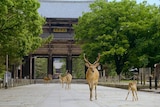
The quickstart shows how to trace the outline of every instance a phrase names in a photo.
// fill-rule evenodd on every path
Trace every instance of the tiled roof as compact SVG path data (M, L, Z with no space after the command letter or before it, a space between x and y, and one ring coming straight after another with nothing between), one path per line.
M41 5L38 11L40 14L41 15L44 17L49 18L78 18L80 15L81 17L83 12L88 12L90 11L89 4L94 2L94 0L39 0Z

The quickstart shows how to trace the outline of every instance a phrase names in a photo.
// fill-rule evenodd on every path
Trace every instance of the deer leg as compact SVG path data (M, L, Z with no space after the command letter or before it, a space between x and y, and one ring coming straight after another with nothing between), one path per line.
M97 86L95 84L95 98L97 101Z
M67 89L67 87L68 83L66 81L66 85L65 89Z
M92 95L93 85L89 84L90 94L90 101L92 101Z
M128 96L130 92L130 90L129 90L125 100L127 100Z
M69 81L68 83L68 90L69 88Z
M66 82L66 86L65 89L68 89L68 82Z
M132 91L132 101L136 100L135 99L134 91Z
M90 86L90 101L92 101L92 88Z
M135 91L136 96L136 100L138 100L138 98L137 91Z

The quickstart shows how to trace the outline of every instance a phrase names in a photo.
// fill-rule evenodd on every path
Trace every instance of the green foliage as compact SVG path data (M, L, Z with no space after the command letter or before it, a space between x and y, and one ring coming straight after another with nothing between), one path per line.
M0 78L3 78L4 76L5 70L5 66L1 64L0 65Z
M42 38L39 37L39 36L42 32L42 25L43 25L45 21L38 13L38 11L37 11L40 5L38 1L36 0L20 0L22 1L3 0L0 4L5 6L6 12L2 12L0 15L1 16L2 16L0 20L0 43L2 45L2 49L4 54L9 54L9 56L21 57L27 55L34 50L40 46L42 42Z
M72 65L73 69L72 67L73 72L74 73L72 73L74 78L85 78L85 73L84 62L79 56L78 58L74 58L72 59L73 61L73 67Z
M36 58L35 61L35 66L36 74L36 78L42 78L47 75L47 58Z
M84 13L82 17L79 17L79 23L74 26L75 30L75 39L77 43L82 44L82 48L84 53L93 61L97 54L101 52L101 63L110 63L115 65L118 76L122 71L132 66L138 67L151 66L158 61L160 61L159 57L160 49L160 39L158 39L160 35L160 13L158 8L154 5L147 5L147 2L143 2L138 4L133 0L122 0L119 2L114 1L110 2L106 2L106 0L96 0L90 7L91 11Z
M38 0L1 0L0 3L0 48L0 55L4 57L7 55L9 56L9 62L17 63L17 59L18 60L18 64L22 59L24 55L25 56L32 52L43 44L43 40L40 36L41 33L42 35L42 27L45 22L45 19L39 15L38 10L39 6L40 8L40 2L39 4Z
M108 72L106 72L107 76L112 76L113 77L117 76L116 69L115 70L115 65L111 64L107 64L106 67L107 65L107 69L104 69Z

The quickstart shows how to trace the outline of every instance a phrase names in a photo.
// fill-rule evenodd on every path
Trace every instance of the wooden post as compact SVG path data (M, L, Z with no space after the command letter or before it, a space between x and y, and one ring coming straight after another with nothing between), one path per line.
M31 54L29 58L30 60L30 85L32 82L32 58Z
M50 73L50 75L53 75L53 62L52 55L51 52L48 56L48 68L47 77Z
M152 89L152 77L150 75L149 80L149 88Z
M8 87L8 80L7 76L8 68L8 55L6 55L6 66L5 79L5 89L9 88Z
M158 87L157 82L158 84L157 80L157 76L155 76L155 88L157 91L157 85Z

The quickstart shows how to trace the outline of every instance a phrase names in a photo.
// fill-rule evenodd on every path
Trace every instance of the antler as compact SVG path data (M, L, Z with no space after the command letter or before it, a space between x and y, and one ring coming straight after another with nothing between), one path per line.
M84 54L84 61L91 65L91 64L85 57L85 52Z
M100 58L100 53L98 53L98 55L97 60L93 63L95 64L99 62Z

